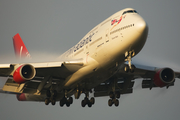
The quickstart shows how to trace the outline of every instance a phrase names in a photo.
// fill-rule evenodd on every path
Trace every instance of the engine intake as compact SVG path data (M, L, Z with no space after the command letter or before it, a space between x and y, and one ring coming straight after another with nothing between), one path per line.
M175 78L175 74L173 70L169 68L165 68L158 70L155 75L153 81L154 79L154 84L159 87L163 87L168 85L174 82Z
M22 65L16 69L14 73L13 74L13 78L15 82L20 84L25 82L25 81L33 79L36 73L36 71L34 67L32 65L28 64L23 64L25 65Z

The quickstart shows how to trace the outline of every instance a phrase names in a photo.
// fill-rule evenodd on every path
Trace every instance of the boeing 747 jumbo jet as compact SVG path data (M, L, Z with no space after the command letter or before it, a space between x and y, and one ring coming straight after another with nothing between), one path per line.
M176 78L180 78L180 73L174 71L170 68L158 68L146 69L146 67L139 67L131 63L131 59L139 53L145 44L148 34L148 26L144 19L139 15L137 11L131 8L126 8L114 14L96 26L81 39L78 43L63 54L54 62L33 63L5 64L0 64L0 76L8 78L1 92L16 94L19 101L44 101L47 106L50 102L54 106L58 100L61 107L65 105L68 107L73 103L73 94L75 99L79 99L80 95L84 92L85 96L81 103L82 107L86 106L90 107L95 104L95 97L108 96L110 97L108 103L109 107L113 105L118 106L119 104L119 99L122 94L132 93L133 91L134 80L138 78L143 78L142 84L142 88L165 87L173 86ZM14 47L16 56L20 58L31 57L19 34L16 34L13 38ZM90 99L90 94L94 94Z

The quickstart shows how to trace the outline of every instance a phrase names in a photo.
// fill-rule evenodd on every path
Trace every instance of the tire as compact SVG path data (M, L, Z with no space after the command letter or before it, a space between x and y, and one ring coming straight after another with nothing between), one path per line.
M114 97L114 93L112 91L109 93L109 97L113 99Z
M119 100L116 99L114 103L117 108L119 105Z
M73 98L71 96L68 100L68 101L71 105L73 102Z
M46 98L45 101L45 105L49 105L50 101L49 98Z
M63 107L66 102L67 101L65 97L63 97L60 101L60 106Z
M88 107L92 107L92 103L90 102L86 105L88 105Z
M56 100L54 99L52 99L51 104L54 105L56 104Z
M63 101L60 101L59 105L60 103L60 107L63 107L64 105Z
M85 105L85 100L82 100L81 105L83 107L85 107L86 103Z
M66 106L69 107L70 107L70 104L67 100L66 102Z
M109 107L111 107L113 103L112 99L109 99L108 102Z
M116 91L115 95L118 100L120 97L120 92L118 91Z
M85 104L86 104L90 101L89 100L86 96L84 99Z
M93 96L90 100L90 102L93 106L95 102L95 98Z

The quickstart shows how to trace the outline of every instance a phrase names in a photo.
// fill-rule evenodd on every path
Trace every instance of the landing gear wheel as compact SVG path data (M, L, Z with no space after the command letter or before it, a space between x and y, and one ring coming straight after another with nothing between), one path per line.
M70 104L67 100L66 105L68 108L70 105Z
M95 102L95 100L93 96L90 100L90 101L92 104L92 106Z
M89 101L87 105L89 106L87 107L92 107L92 103Z
M85 107L86 104L84 99L83 101L82 99L81 106L84 107Z
M63 101L60 101L59 105L60 103L60 107L63 107L64 105Z
M114 97L114 93L112 91L109 93L109 97L113 99Z
M114 104L116 107L119 106L119 100L115 99L114 102Z
M56 100L54 99L52 99L51 104L54 105L56 104Z
M71 96L68 100L68 101L71 105L73 102L73 98Z
M88 99L87 97L84 98L85 104L87 104L89 100Z
M112 99L109 99L108 101L108 105L111 107L113 103Z
M49 98L46 98L45 101L45 105L49 105L50 101Z
M60 101L60 103L59 103L61 107L65 106L63 105L66 104L66 98L64 96Z
M120 97L120 93L121 92L117 91L115 93L116 98L119 99Z

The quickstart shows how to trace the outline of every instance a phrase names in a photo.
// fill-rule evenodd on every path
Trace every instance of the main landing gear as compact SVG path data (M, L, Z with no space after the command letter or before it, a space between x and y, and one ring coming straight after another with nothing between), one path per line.
M134 64L133 66L131 62L132 61L132 57L135 56L135 52L133 51L128 51L130 52L126 52L125 55L126 58L125 61L128 61L128 65L125 65L124 70L124 71L128 73L130 71L132 74L134 72L135 68Z
M120 92L119 91L113 92L111 91L109 94L110 99L108 100L108 104L110 107L114 104L116 107L119 106L119 100L118 100L120 97Z
M86 97L85 97L83 101L82 99L81 106L84 107L87 105L89 106L87 107L92 107L93 104L94 106L95 100L93 96L90 100Z
M45 105L49 105L50 101L52 105L55 105L56 103L57 92L58 91L54 90L53 91L47 90L46 94L47 98L45 100Z
M82 99L81 106L84 107L87 105L88 107L92 107L93 104L94 106L95 100L93 96L90 100L89 97L89 93L87 91L85 94L85 97L83 101Z
M73 98L71 97L68 98L64 96L60 101L59 103L62 108L65 104L68 108L73 102Z
M111 83L110 81L111 91L109 93L110 100L109 98L108 103L109 108L110 107L114 104L116 107L119 106L119 100L118 100L120 97L121 96L120 91L120 87L118 85L117 79L116 78L112 78Z
M65 105L68 107L70 107L70 106L73 102L73 98L71 97L68 98L67 96L68 92L66 91L64 91L64 97L60 100L59 104L61 108L62 107Z

